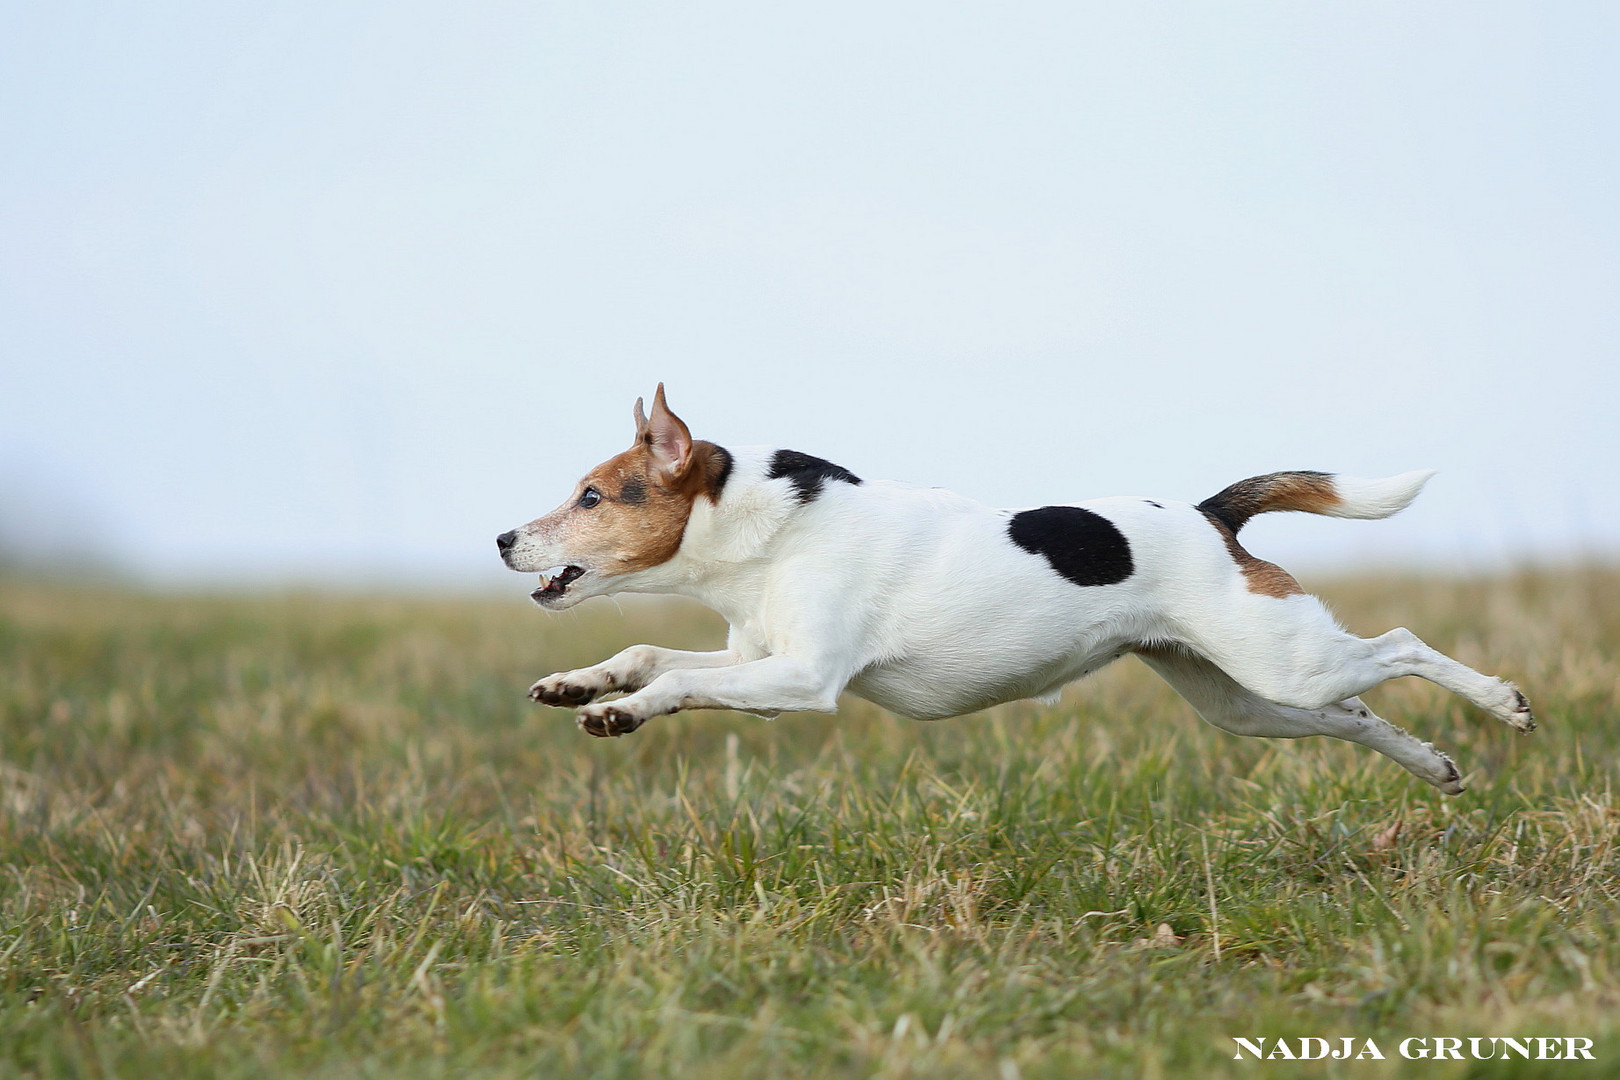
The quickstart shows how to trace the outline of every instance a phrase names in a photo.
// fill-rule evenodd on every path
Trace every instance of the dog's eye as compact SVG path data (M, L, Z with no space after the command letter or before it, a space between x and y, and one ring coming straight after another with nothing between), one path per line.
M601 500L601 495L595 488L587 488L581 496L578 505L584 508L591 508L596 506Z

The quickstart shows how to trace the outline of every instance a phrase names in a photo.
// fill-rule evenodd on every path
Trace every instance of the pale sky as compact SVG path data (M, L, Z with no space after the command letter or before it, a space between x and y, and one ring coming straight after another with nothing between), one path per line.
M99 554L150 580L250 584L294 580L529 587L499 567L492 537L555 506L589 466L629 445L631 403L661 380L698 437L811 451L865 475L943 486L1007 507L1126 493L1197 500L1244 476L1293 467L1378 476L1422 467L1442 470L1413 508L1387 523L1272 516L1244 532L1251 550L1288 565L1479 565L1620 551L1620 62L1620 8L1608 3L680 3L51 3L6 6L0 29L0 543Z

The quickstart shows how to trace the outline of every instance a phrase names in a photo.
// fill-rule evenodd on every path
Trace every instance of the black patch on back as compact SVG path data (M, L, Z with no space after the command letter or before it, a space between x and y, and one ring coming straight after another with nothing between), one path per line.
M1163 508L1162 504L1150 499L1143 501L1152 506L1156 508Z
M806 504L819 497L826 481L834 480L857 485L861 483L861 479L842 467L820 458L790 450L779 450L773 456L768 474L769 479L787 478L795 489L795 496L800 503Z
M618 497L621 502L631 505L640 505L645 503L647 494L645 482L639 477L631 477L623 483Z
M1077 586L1099 586L1117 584L1132 576L1134 566L1127 540L1114 524L1096 513L1074 506L1047 506L1014 514L1009 524L1007 533L1012 541L1026 551L1044 557L1054 570Z

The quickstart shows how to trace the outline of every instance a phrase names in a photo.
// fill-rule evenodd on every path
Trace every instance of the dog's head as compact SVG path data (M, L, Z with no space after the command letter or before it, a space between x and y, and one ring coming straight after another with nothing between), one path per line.
M496 538L503 562L514 571L540 574L540 586L531 595L540 606L560 611L592 596L613 593L629 585L628 577L664 564L678 552L696 499L717 499L731 466L730 454L714 444L693 440L685 423L668 409L662 383L658 385L650 417L644 413L641 398L635 404L636 438L631 448L594 468L579 481L569 499L551 513Z

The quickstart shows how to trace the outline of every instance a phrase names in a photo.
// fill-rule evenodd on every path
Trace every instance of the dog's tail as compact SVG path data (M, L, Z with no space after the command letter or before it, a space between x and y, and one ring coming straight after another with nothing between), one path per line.
M1363 479L1310 471L1279 472L1239 481L1199 504L1199 508L1235 533L1254 515L1274 511L1301 511L1344 518L1373 519L1391 516L1409 505L1435 471L1419 470L1383 479Z

